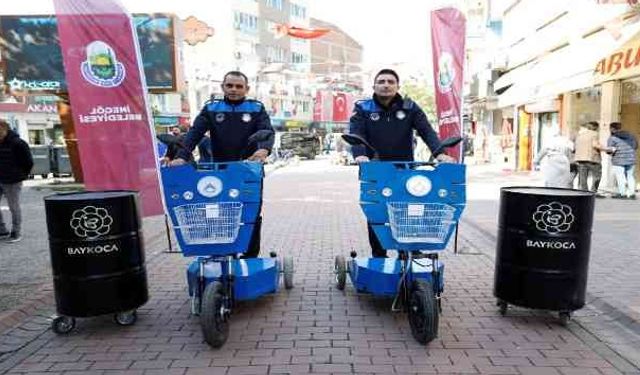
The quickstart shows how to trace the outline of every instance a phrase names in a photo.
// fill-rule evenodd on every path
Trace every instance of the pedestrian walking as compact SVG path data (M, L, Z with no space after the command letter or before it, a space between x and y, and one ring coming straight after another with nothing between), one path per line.
M4 120L0 120L0 202L4 195L7 200L12 219L12 226L9 232L0 210L0 238L6 239L10 243L17 242L22 239L20 196L22 187L22 182L28 178L33 166L33 161L31 152L27 143L19 137L17 133L11 130L9 124Z
M605 151L612 156L612 170L614 174L618 189L618 193L612 196L614 198L624 198L635 199L636 182L635 177L636 151L638 147L638 143L636 137L627 131L623 130L621 122L612 122L610 126L611 135L608 139Z
M226 73L221 84L224 95L224 99L213 99L206 104L194 121L193 125L186 135L183 147L177 152L177 158L168 163L171 167L184 164L190 159L193 151L205 135L209 131L211 143L210 149L213 162L227 162L244 160L264 162L273 148L274 137L248 146L250 136L261 130L268 130L275 134L263 104L259 101L245 98L249 90L248 79L244 73L237 71L231 71ZM259 211L254 231L247 251L244 256L248 258L257 257L260 250L260 235L262 219Z
M574 159L577 165L578 181L578 185L581 190L588 190L593 192L597 192L601 178L601 161L600 152L602 148L600 145L598 131L599 126L598 122L593 121L582 124L575 140L575 152ZM591 185L590 187L587 180L591 177Z
M376 74L374 81L374 93L372 98L355 103L354 113L350 119L350 133L360 136L376 149L378 158L384 161L414 161L414 129L440 162L455 162L455 160L442 152L441 144L435 131L431 126L423 110L408 97L403 98L399 93L399 75L391 69L383 69ZM371 223L368 223L369 239L373 257L386 257L386 251L379 242L373 230ZM374 155L373 151L366 149L362 146L352 146L351 150L356 162L360 163L369 161Z
M570 158L574 148L573 143L565 137L559 134L559 130L556 130L554 134L549 138L534 161L534 165L539 166L543 173L546 187L573 188L573 180L570 169Z

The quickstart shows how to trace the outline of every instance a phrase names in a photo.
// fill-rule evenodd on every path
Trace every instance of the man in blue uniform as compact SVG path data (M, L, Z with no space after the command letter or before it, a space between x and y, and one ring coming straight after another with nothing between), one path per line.
M248 144L249 137L258 131L263 130L273 131L269 117L261 102L245 98L249 90L247 76L240 71L232 71L225 74L222 84L222 90L225 97L221 100L213 99L207 103L195 120L184 140L184 147L178 153L177 158L169 163L170 167L185 164L190 158L191 154L208 131L210 135L212 162L225 162L245 160L264 162L270 152L273 145L273 137L255 144ZM245 257L257 257L260 250L260 234L262 218L259 212L255 225L254 231Z
M375 76L373 89L374 93L371 99L359 101L355 105L354 111L350 121L350 133L364 138L372 147L376 149L379 160L388 161L413 161L414 141L414 129L440 162L456 162L452 157L442 153L441 144L436 133L431 126L423 110L408 97L403 98L398 92L399 88L399 78L397 73L390 69L382 69ZM370 224L368 224L369 240L374 257L386 257L386 251L379 242ZM369 161L374 156L374 152L362 146L352 146L352 153L356 162L360 163Z

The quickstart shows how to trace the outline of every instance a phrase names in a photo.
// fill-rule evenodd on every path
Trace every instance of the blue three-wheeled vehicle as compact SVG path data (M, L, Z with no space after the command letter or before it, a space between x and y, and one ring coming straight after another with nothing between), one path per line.
M441 295L444 289L444 264L438 258L438 252L445 249L465 206L465 166L461 164L436 164L433 159L429 162L399 162L375 161L361 163L359 171L361 207L376 236L383 248L397 250L398 258L358 258L354 251L349 260L340 255L335 258L335 271L338 290L344 290L348 274L357 292L393 297L392 311L406 310L413 336L419 342L425 344L437 337L439 313L441 308ZM376 152L365 140L355 135L345 134L342 139L353 146L365 146ZM443 147L450 147L460 142L461 138L451 138L443 141Z
M257 162L201 163L195 167L191 164L161 169L165 201L178 243L184 256L196 257L187 268L188 291L191 298L191 313L200 316L203 335L206 342L213 347L221 347L228 338L228 323L235 301L255 299L265 294L278 292L280 275L283 274L285 289L293 288L293 260L290 256L279 260L273 251L268 258L246 258L242 256L247 250L258 219L262 197L263 165Z

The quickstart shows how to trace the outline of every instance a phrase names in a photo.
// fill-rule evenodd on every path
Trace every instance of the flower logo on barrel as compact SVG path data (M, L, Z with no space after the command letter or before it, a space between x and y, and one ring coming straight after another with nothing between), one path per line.
M70 226L78 237L90 239L94 239L106 234L110 231L113 220L106 209L93 206L87 206L83 208L75 210L72 215Z
M571 228L571 226L575 219L570 206L562 204L558 202L551 202L551 203L539 205L532 217L537 229L541 231L544 231L550 234L566 232Z

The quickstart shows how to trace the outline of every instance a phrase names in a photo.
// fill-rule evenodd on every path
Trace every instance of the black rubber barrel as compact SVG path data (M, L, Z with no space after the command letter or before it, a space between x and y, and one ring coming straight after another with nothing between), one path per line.
M137 193L128 191L108 191L51 195L45 198L45 205L57 310L59 314L74 317L85 317L131 310L143 305L148 299L148 292L143 243Z
M501 189L497 250L495 266L494 295L500 300L516 305L530 308L560 311L574 311L584 306L585 301L595 196L592 192L566 189L531 187L508 187Z

